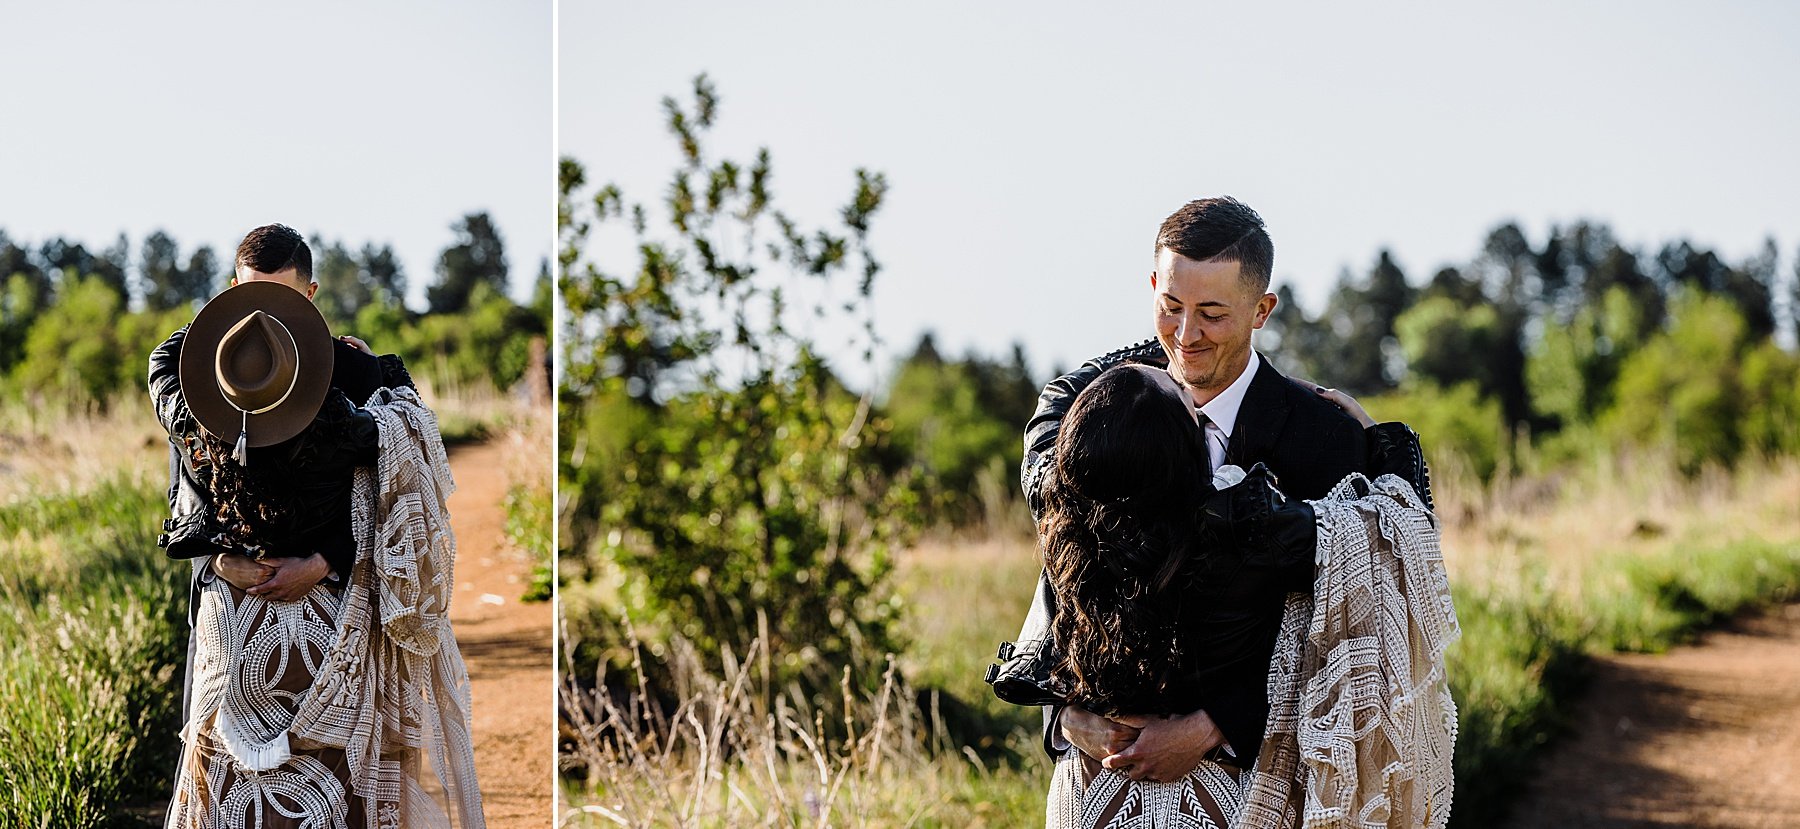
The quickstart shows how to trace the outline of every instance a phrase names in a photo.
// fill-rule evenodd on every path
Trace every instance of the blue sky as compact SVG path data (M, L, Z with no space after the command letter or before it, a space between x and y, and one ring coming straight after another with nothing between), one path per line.
M110 2L9 3L0 15L7 44L0 56L0 227L18 241L36 244L57 234L103 249L123 230L135 248L153 229L166 229L187 252L205 242L225 259L247 229L274 220L356 246L366 241L392 243L412 284L418 307L440 250L454 241L450 226L468 212L489 210L506 244L517 294L523 296L555 239L551 0L261 3L193 2Z
M1041 373L1147 335L1152 236L1161 219L1190 197L1231 193L1262 211L1277 244L1276 274L1315 312L1342 268L1364 272L1386 245L1415 282L1474 255L1488 229L1510 218L1540 243L1551 223L1590 217L1610 223L1628 244L1648 246L1685 236L1740 262L1773 236L1791 273L1800 239L1800 111L1789 103L1800 68L1800 7L1780 4L1516 3L1472 9L1458 4L1130 4L1122 11L1075 3L596 3L567 0L559 6L560 151L588 164L591 180L618 182L629 198L658 206L677 155L661 124L660 97L684 93L695 73L709 72L723 99L714 145L722 155L747 159L766 144L774 155L776 200L812 222L830 221L861 165L885 172L892 188L872 238L885 269L878 293L880 327L893 352L908 350L922 329L936 329L942 348L999 353L1020 339ZM600 255L630 258L617 238Z

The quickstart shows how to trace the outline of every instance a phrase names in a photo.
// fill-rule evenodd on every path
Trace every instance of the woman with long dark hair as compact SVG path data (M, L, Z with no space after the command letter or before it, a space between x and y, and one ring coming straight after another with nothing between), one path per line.
M1180 781L1137 780L1078 750L1066 751L1059 761L1048 805L1050 826L1174 825L1204 827L1281 825L1308 809L1306 775L1330 775L1331 768L1310 771L1296 755L1293 722L1336 704L1338 695L1320 705L1300 694L1301 674L1324 660L1319 647L1337 630L1363 636L1362 621L1336 627L1339 573L1314 566L1354 533L1340 511L1321 501L1320 525L1343 526L1316 546L1245 545L1220 535L1216 505L1225 487L1273 488L1266 470L1211 469L1202 431L1186 394L1165 369L1129 363L1104 372L1079 394L1063 421L1053 468L1042 484L1038 525L1046 575L1054 597L1049 687L1066 703L1125 723L1215 709L1267 688L1271 710L1268 745L1260 733L1236 740L1250 756L1210 754ZM1429 516L1423 477L1385 479L1381 487L1340 485L1339 503L1369 495L1353 509ZM1370 476L1380 476L1394 461L1418 459L1416 436L1399 424L1373 428ZM1305 603L1291 601L1285 626L1274 630L1265 622L1269 608L1308 591L1323 573L1317 621L1327 628L1307 640ZM1322 389L1320 394L1370 426L1359 405L1341 393ZM1393 547L1390 557L1428 559L1436 552L1434 536L1427 553ZM1416 590L1427 604L1446 586L1429 579ZM1246 802L1255 796L1273 805L1246 819ZM1389 760L1412 749L1385 745L1369 747ZM1442 680L1440 649L1416 661L1438 661L1433 688ZM1387 618L1406 618L1410 610L1403 599ZM1339 553L1343 571L1356 567L1355 556ZM1319 670L1304 677L1314 691Z

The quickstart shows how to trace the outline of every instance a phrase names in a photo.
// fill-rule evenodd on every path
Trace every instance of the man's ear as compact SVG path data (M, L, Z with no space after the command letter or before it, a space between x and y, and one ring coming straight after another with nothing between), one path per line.
M1150 284L1153 291L1157 289L1157 275L1155 270L1153 270L1150 275Z
M314 281L309 283L306 293L309 300L314 298L319 288L319 282Z
M1257 301L1253 329L1261 329L1280 301L1275 293L1264 293Z

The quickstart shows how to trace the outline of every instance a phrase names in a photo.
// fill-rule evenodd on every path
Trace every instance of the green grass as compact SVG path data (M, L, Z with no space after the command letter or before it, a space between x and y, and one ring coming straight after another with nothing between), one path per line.
M125 806L166 799L177 756L181 665L185 657L188 565L168 560L153 543L167 509L159 486L121 474L84 493L51 495L0 506L0 598L12 612L0 616L0 780L0 826L72 827L140 825L122 814Z
M505 500L505 533L510 542L526 554L532 562L531 577L521 600L531 602L550 601L554 596L554 577L551 564L552 538L551 494L547 487L515 484L509 487Z

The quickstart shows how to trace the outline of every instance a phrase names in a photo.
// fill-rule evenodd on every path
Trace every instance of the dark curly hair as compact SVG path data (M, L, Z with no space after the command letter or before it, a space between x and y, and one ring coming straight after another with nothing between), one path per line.
M257 558L304 555L310 551L289 549L300 521L297 470L317 467L317 455L323 443L342 439L343 424L354 414L354 405L334 386L312 422L296 437L273 447L253 450L255 462L242 466L231 459L233 441L193 429L182 440L198 479L208 488L215 522L222 532L213 543Z
M1212 491L1203 431L1194 424L1187 402L1176 398L1147 365L1121 365L1102 374L1078 396L1061 425L1054 467L1045 480L1038 530L1058 609L1052 626L1058 655L1051 670L1051 681L1067 699L1099 713L1156 713L1182 658L1179 619L1183 604L1216 568L1198 518L1200 501Z
M284 537L293 519L292 496L287 485L290 478L287 465L255 464L243 467L231 459L233 443L197 430L185 436L183 442L197 476L209 492L213 519L222 532L210 540L217 545L258 558L286 554L269 547L269 540Z

